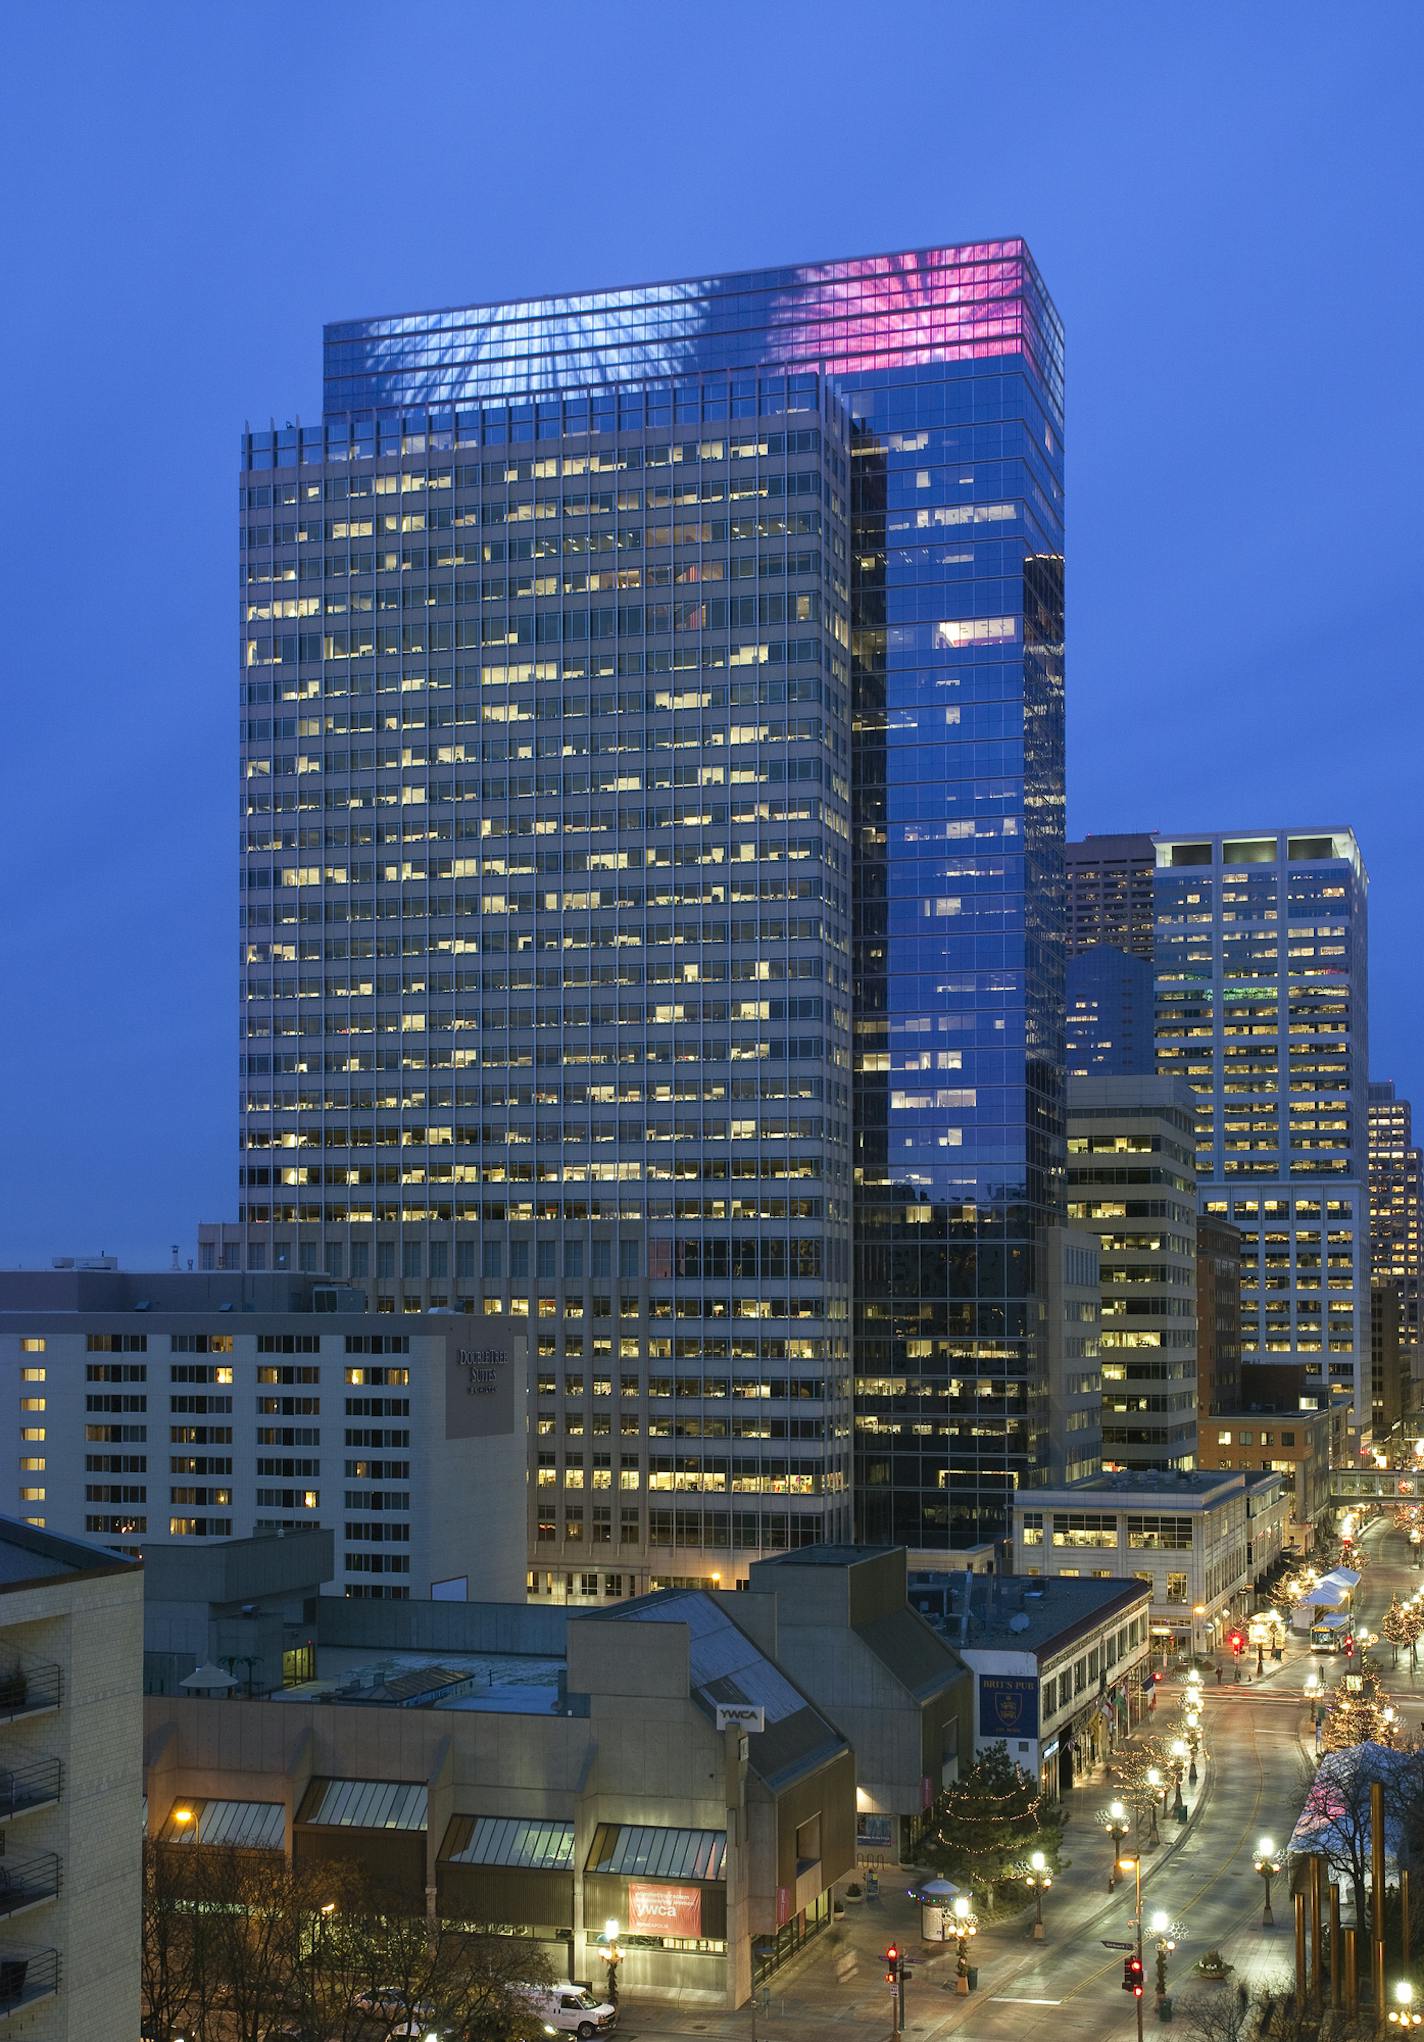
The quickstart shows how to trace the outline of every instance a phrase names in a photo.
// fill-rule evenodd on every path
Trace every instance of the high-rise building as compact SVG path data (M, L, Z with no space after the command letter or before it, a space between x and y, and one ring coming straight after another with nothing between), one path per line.
M1065 1062L1068 1077L1151 1075L1155 1070L1155 986L1152 960L1106 943L1067 956L1065 978Z
M1231 1223L1216 1215L1199 1211L1196 1224L1198 1401L1200 1414L1239 1409L1241 1399L1242 1331L1241 1309L1242 1235Z
M208 1230L206 1252L248 1268L324 1272L369 1288L378 1311L438 1308L533 1319L536 1442L553 1480L530 1487L535 1592L739 1577L750 1555L849 1532L852 1254L867 1530L923 1548L1003 1525L1013 1484L1037 1459L1045 1414L1043 1254L1062 1172L1062 331L1024 243L1011 240L331 326L321 423L247 436L243 470L243 1168L238 1230Z
M1300 1357L1317 1387L1347 1389L1360 1429L1370 1423L1369 1249L1367 1189L1367 875L1350 830L1159 837L1155 853L1158 1069L1185 1080L1197 1095L1197 1169L1203 1210L1233 1223L1242 1233L1242 1363Z
M51 1272L0 1271L0 1416L25 1443L23 1457L0 1469L0 1507L130 1552L170 1543L185 1546L326 1525L334 1534L333 1590L354 1598L518 1596L525 1591L527 1321L471 1322L451 1315L370 1315L358 1294L298 1277L181 1273Z
M1099 1240L1088 1228L1065 1226L1051 1230L1048 1264L1049 1418L1046 1455L1039 1478L1057 1484L1084 1479L1101 1472L1103 1393L1101 1350L1102 1303Z
M1368 1088L1370 1232L1372 1276L1375 1284L1390 1284L1398 1294L1400 1306L1400 1338L1408 1369L1417 1369L1421 1339L1421 1301L1424 1297L1424 1172L1421 1168L1421 1152L1412 1141L1412 1109L1409 1101L1399 1098L1393 1080L1371 1081Z
M1149 960L1153 954L1154 906L1153 893L1154 837L1147 833L1099 833L1066 844L1067 939L1070 956L1104 943Z
M38 2042L127 2042L141 2031L140 1921L143 1896L138 1812L142 1801L143 1723L143 1575L141 1566L92 1544L6 1517L0 1519L0 1790L5 1843L0 1891L0 2014L6 2033ZM43 1393L33 1398L32 1415L43 1413Z
M1097 1237L1100 1288L1101 1444L1103 1463L1117 1467L1190 1469L1195 1463L1197 1399L1196 1320L1196 1184L1193 1160L1194 1114L1191 1093L1176 1080L1154 1076L1068 1080L1067 1208L1070 1225Z

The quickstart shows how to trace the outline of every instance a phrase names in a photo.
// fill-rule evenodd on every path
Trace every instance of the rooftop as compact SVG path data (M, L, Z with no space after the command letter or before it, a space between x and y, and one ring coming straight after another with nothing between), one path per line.
M714 1720L718 1703L746 1703L764 1709L764 1729L749 1734L749 1763L768 1786L779 1787L847 1747L844 1738L733 1619L714 1596L704 1591L666 1590L594 1613L602 1621L685 1623L689 1631L692 1696Z
M515 1714L574 1714L565 1691L565 1662L561 1656L495 1652L389 1651L374 1653L370 1649L319 1646L315 1679L273 1692L270 1699L279 1702L324 1702L356 1706L413 1707Z
M967 1626L963 1624L962 1592L947 1625L949 1640L963 1656L984 1649L1021 1651L1042 1658L1071 1643L1075 1638L1124 1615L1137 1606L1151 1601L1152 1584L1137 1580L1066 1577L960 1577L970 1584L972 1598ZM911 1576L911 1601L915 1596L916 1576Z
M759 1559L757 1565L774 1566L843 1568L879 1558L898 1549L890 1544L832 1544L826 1543L798 1548Z
M0 1590L17 1589L45 1584L59 1579L109 1575L137 1569L140 1563L120 1556L106 1547L50 1532L9 1517L0 1517Z
M1015 1512L1045 1507L1063 1507L1088 1498L1120 1499L1127 1501L1138 1496L1149 1497L1156 1506L1177 1502L1191 1508L1232 1490L1244 1491L1244 1476L1239 1472L1200 1469L1189 1471L1150 1469L1111 1470L1058 1487L1019 1491L1015 1498Z

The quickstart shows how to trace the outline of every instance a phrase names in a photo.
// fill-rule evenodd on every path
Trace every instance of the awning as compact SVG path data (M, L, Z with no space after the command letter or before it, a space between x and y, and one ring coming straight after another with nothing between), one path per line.
M439 1855L441 1862L547 1871L567 1871L573 1868L574 1822L536 1818L501 1818L455 1815L450 1822Z
M604 1824L597 1828L585 1872L657 1879L720 1880L724 1875L726 1844L725 1831Z
M188 1799L176 1800L157 1836L161 1842L235 1848L282 1851L285 1843L285 1809L282 1803Z
M302 1824L347 1827L371 1830L415 1831L425 1827L427 1819L427 1786L423 1783L393 1782L329 1778L312 1780L296 1819Z

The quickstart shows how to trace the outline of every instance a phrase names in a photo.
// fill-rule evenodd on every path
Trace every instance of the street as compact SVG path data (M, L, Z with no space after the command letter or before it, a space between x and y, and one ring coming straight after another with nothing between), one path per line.
M980 1930L971 1952L980 1976L972 1997L954 1994L955 1947L921 1943L918 1908L887 1873L878 1901L848 1906L842 1920L772 1980L768 2004L755 2014L626 2003L620 2042L646 2037L758 2038L758 2042L813 2042L822 2035L877 2039L890 2035L890 1991L884 1980L884 1949L897 1939L909 1954L905 2033L908 2042L935 2042L962 2034L967 2042L1095 2042L1134 2034L1134 2001L1121 1988L1123 1949L1133 1935L1134 1886L1129 1874L1110 1896L1105 1886L1112 1852L1095 1814L1113 1796L1102 1772L1071 1792L1062 1870L1044 1900L1045 1941L1031 1940L1031 1912ZM1253 1651L1244 1656L1242 1685L1233 1684L1227 1654L1220 1688L1207 1678L1203 1716L1206 1763L1197 1789L1184 1788L1190 1817L1183 1831L1164 1818L1159 1849L1143 1856L1143 1921L1159 1908L1184 1925L1185 1934L1169 1962L1169 1989L1178 2005L1193 1992L1290 1987L1293 1979L1293 1916L1284 1872L1274 1885L1275 1928L1261 1927L1263 1888L1253 1864L1258 1840L1268 1834L1282 1851L1300 1810L1312 1770L1312 1737L1302 1685L1311 1670L1334 1682L1345 1662L1316 1656L1294 1635L1281 1662L1255 1678ZM1393 1592L1407 1594L1423 1579L1404 1537L1383 1520L1365 1532L1367 1563L1355 1607L1356 1620L1376 1631ZM1424 1679L1381 1642L1371 1655L1409 1733L1417 1729L1424 1709ZM1232 1968L1224 1986L1194 1980L1192 1967L1213 1948ZM1145 1930L1145 2027L1156 2028L1154 1941ZM1166 1721L1181 1691L1175 1676L1160 1688L1157 1721Z

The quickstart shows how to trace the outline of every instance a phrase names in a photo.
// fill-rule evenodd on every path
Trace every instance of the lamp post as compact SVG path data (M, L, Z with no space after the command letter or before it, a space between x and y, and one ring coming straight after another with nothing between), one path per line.
M1117 1870L1125 1872L1131 1870L1135 1876L1135 1910L1133 1919L1135 1946L1139 1977L1141 1976L1143 1947L1142 1938L1141 1881L1141 1861L1139 1855L1135 1854L1117 1859ZM1142 2001L1140 1995L1136 2000L1136 2022L1138 2042L1142 2042L1143 2030Z
M1165 1910L1156 1910L1151 1918L1149 1926L1156 1941L1156 1974L1155 1981L1156 1999L1159 2016L1164 2012L1164 2003L1167 1998L1167 1964L1169 1955L1175 1951L1178 1942L1185 1931L1182 1925L1171 1918Z
M1182 1779L1189 1753L1185 1741L1180 1738L1173 1741L1170 1747L1171 1766L1174 1795L1173 1813L1176 1820L1181 1823L1186 1817L1186 1810L1182 1795Z
M1124 1804L1116 1799L1100 1812L1099 1821L1109 1835L1112 1848L1112 1858L1109 1871L1108 1890L1113 1891L1117 1882L1118 1856L1122 1840L1128 1830L1128 1818Z
M969 1989L968 1943L977 1932L978 1923L969 1898L960 1894L953 1901L952 1916L957 1946L956 1977L956 1992L967 1996Z
M1163 1777L1159 1768L1149 1767L1145 1775L1146 1782L1150 1790L1149 1810L1150 1820L1150 1830L1147 1848L1155 1848L1160 1842L1157 1821L1157 1797L1163 1786Z
M1262 1919L1262 1929L1275 1926L1271 1903L1271 1881L1279 1874L1281 1863L1272 1838L1264 1836L1259 1840L1253 1866L1264 1883L1264 1901Z
M1399 2028L1418 2028L1424 2018L1413 2006L1414 1992L1412 1984L1407 1981L1399 1981L1394 1988L1395 2006L1389 2010L1388 2021Z
M618 1967L621 1960L621 1953L618 1942L620 1924L616 1918L608 1918L604 1924L604 1937L606 1952L608 1997L610 2003L616 2007L618 2000Z
M1307 1675L1304 1684L1304 1693L1311 1710L1312 1727L1319 1726L1319 1707L1322 1691L1322 1680L1318 1672L1313 1671Z
M1042 1900L1043 1892L1052 1886L1052 1878L1047 1866L1047 1860L1043 1851L1035 1851L1031 1855L1023 1878L1035 1897L1035 1916L1032 1933L1034 1939L1043 1940L1045 1936Z

